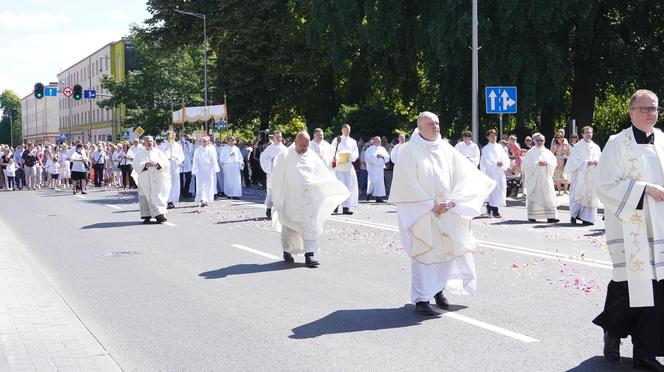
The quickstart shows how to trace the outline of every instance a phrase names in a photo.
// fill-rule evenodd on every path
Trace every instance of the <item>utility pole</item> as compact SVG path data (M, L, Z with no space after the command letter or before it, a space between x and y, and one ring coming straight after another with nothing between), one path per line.
M472 129L473 141L477 144L478 142L479 127L478 118L478 0L472 0L472 124L471 131Z

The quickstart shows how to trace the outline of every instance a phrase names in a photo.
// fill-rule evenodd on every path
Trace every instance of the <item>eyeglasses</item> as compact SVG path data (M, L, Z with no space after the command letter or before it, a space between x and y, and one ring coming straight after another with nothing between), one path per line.
M662 110L662 107L642 106L638 106L640 107L631 107L631 110L635 110L637 109L642 113L657 113Z

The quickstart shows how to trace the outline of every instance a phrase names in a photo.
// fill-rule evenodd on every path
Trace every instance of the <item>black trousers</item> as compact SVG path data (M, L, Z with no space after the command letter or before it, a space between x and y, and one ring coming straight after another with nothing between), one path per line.
M181 172L180 174L181 196L184 196L189 194L190 184L191 186L192 173L190 172Z
M594 319L593 323L603 328L612 338L625 338L630 334L633 345L641 350L649 352L659 356L664 356L664 281L656 282L653 279L654 307L629 307L628 283L611 281L608 286L604 311Z
M129 187L131 184L131 178L132 166L130 165L119 165L120 171L121 169L122 179L122 187L125 188Z
M95 186L99 187L102 185L103 179L104 168L104 164L94 164L94 182Z

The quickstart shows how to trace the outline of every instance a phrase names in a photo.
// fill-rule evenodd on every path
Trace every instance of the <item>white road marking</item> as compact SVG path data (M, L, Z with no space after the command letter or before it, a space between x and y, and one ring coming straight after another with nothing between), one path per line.
M82 199L86 199L86 197L82 195L77 195L79 194L75 195L77 197Z
M252 253L265 257L277 260L281 258L264 252L262 251L247 247L243 245L237 244L232 244L233 247Z
M170 222L163 222L163 224L169 226L174 227L178 226Z
M579 259L560 253L534 249L478 240L478 245L488 248L497 250L538 257L547 259L556 260L578 264L594 267L608 269L613 269L612 262L590 259ZM345 217L332 216L330 219L335 221L386 230L398 232L400 230L396 226L373 222L367 222Z
M118 209L118 210L122 208L119 207L114 205L108 204L104 204L107 206L114 209Z
M519 333L518 333L487 323L471 318L452 312L445 311L441 315L485 329L523 342L529 343L538 342L540 341L536 339Z

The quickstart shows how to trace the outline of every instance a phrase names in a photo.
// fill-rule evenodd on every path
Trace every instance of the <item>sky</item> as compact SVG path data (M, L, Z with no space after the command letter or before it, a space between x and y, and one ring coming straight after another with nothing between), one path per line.
M130 24L142 24L150 15L146 9L145 0L111 0L105 1L85 0L0 0L0 92L10 88L21 98L31 93L35 83L40 82L44 84L57 81L57 74L110 42L118 40L129 33Z

